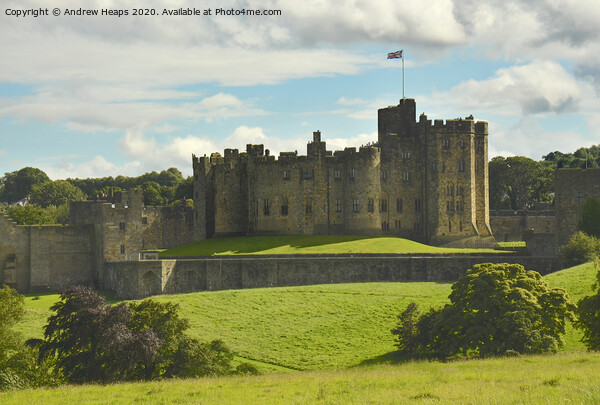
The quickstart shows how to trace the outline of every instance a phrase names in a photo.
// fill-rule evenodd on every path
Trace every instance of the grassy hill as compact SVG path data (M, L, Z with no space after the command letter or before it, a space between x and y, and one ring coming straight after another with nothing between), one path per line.
M502 253L506 252L489 249L470 249L442 248L430 246L406 239L394 237L334 235L326 235L318 236L308 235L306 236L263 236L241 237L217 238L205 240L163 251L160 256L173 256L218 255L265 254L301 254L342 253L467 253L475 252Z
M261 371L333 369L393 360L394 342L390 330L395 325L397 315L411 301L417 302L423 310L447 303L451 283L407 282L403 283L362 283L203 292L155 297L156 300L178 302L181 306L181 315L191 321L190 334L204 341L220 338L241 357L256 361ZM565 288L574 301L590 294L596 271L591 263L561 271L544 277L551 286ZM41 337L42 328L49 313L48 307L59 298L55 294L41 296L37 301L31 296L26 299L28 309L25 321L17 328L28 337ZM583 351L579 331L569 328L564 351Z

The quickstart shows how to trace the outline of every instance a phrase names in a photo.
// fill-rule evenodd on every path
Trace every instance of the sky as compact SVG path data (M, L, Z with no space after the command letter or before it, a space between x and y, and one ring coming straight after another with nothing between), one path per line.
M431 119L449 119L469 116L489 122L489 157L523 155L538 160L551 151L573 152L580 147L600 144L600 2L593 0L337 0L221 0L217 1L163 0L0 0L0 175L28 166L43 169L52 179L136 175L176 167L186 176L191 174L191 154L202 155L261 142L273 154L292 150L304 155L313 131L320 130L329 151L366 144L377 139L377 109L398 104L403 92L401 59L387 60L387 52L404 50L404 96L416 99L418 115L423 112ZM169 11L195 7L202 15L169 15ZM241 15L242 10L266 10L275 15ZM97 11L99 15L65 15L80 9ZM133 15L141 4L148 9ZM33 16L41 8L49 14Z

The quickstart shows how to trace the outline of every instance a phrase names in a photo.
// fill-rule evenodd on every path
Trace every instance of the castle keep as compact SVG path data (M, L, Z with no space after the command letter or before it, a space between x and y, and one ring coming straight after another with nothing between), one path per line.
M312 142L308 143L306 156L300 156L295 152L282 152L276 160L263 145L248 145L244 154L235 149L226 149L223 156L215 152L209 157L193 157L194 183L194 236L196 240L229 235L328 234L373 234L398 236L438 245L469 238L475 244L492 235L489 223L487 150L488 146L488 124L473 118L431 121L423 113L416 122L416 105L414 99L401 99L399 105L378 110L378 142L372 145L332 152L327 150L319 132L314 132Z

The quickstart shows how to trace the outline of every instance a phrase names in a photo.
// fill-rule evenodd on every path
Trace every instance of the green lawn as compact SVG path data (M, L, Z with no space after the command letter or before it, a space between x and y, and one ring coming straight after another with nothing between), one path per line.
M142 403L165 404L178 403L191 404L409 404L451 403L456 404L600 404L600 383L598 377L600 366L600 353L564 353L551 356L531 356L448 362L412 362L395 365L380 365L349 369L266 375L249 377L227 377L190 380L170 380L159 382L111 385L66 386L56 389L31 390L0 393L0 404L62 404L79 403L102 404L138 404Z
M160 257L171 256L219 255L262 254L318 254L327 253L331 254L342 253L474 253L507 253L503 251L499 251L491 249L472 249L442 248L430 246L406 239L394 237L331 235L311 236L263 236L241 237L215 238L201 241L160 252Z

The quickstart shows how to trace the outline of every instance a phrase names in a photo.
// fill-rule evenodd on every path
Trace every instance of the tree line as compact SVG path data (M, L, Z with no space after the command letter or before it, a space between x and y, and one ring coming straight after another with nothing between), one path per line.
M118 176L114 177L57 180L53 181L41 169L26 167L19 170L5 174L0 180L0 209L9 215L19 224L42 224L67 223L69 219L69 204L72 202L105 197L122 190L138 187L143 190L144 204L159 206L179 204L192 204L193 184L192 177L184 178L181 172L175 168L171 168L158 172L153 171L137 177ZM28 197L28 204L23 206L12 204Z

